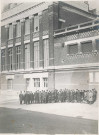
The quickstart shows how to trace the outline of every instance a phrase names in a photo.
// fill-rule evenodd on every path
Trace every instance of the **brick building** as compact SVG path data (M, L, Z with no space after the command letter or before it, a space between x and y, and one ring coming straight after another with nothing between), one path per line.
M6 6L5 7L2 13L1 28L1 90L33 90L31 91L39 90L44 90L48 89L52 90L56 88L57 89L61 89L65 88L74 89L78 88L81 89L98 88L99 78L98 80L99 72L99 20L96 14L88 10L88 5L83 2L42 2L40 3L11 3Z

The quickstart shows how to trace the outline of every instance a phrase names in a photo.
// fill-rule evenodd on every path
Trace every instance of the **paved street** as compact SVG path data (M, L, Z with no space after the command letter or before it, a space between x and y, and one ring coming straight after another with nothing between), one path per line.
M2 108L1 106L0 111L0 133L31 133L40 134L38 133L45 134L80 134L86 134L84 133L96 134L98 130L98 121L94 120L90 120L79 118L75 118L63 116L61 116L50 114L43 113L31 111L26 110L16 109Z
M4 94L0 95L0 133L24 133L43 134L97 134L98 132L98 118L97 101L96 103L92 105L76 103L68 103L40 104L34 104L26 105L24 104L20 105L19 103L18 96L2 95Z

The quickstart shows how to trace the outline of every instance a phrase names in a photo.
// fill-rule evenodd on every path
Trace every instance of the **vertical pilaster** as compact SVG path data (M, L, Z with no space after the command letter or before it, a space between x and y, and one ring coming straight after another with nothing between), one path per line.
M34 51L33 38L34 24L34 16L31 16L29 17L30 21L30 68L34 68Z
M40 52L39 50L40 62L40 67L42 67L43 69L44 65L44 52L43 41L42 36L43 38L43 29L42 16L42 12L41 12L37 15L39 15L39 48Z
M9 65L8 67L9 63L8 50L8 45L9 33L9 25L7 25L5 26L6 30L6 43L5 56L5 69L6 71L9 70Z
M12 66L13 70L16 70L16 51L15 44L16 32L16 24L18 23L14 22L13 25L13 68Z
M54 30L58 29L58 3L54 3L48 7L48 11L49 21L49 66L54 66L54 39L53 34L54 36ZM50 72L49 70L49 78L52 78L50 79L49 80L48 85L48 89L50 89L54 90L55 88L55 73L54 69Z
M54 64L54 40L53 33L54 35L54 30L58 29L58 7L57 3L54 3L48 7L49 22L49 66L53 66Z
M25 19L22 19L21 22L21 69L25 69L25 48L24 41L25 27Z

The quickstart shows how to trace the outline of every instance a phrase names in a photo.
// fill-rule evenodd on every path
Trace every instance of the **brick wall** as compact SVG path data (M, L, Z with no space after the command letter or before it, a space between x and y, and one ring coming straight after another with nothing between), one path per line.
M55 57L54 64L55 66L59 66L60 64L60 66L65 65L81 64L90 63L97 63L99 60L99 53L94 54L94 53L81 54L79 55L80 54L72 55L67 55L68 50L67 47L67 46L62 47L62 43L61 46L58 46L54 47L54 59Z
M45 31L49 29L49 25L48 14L48 10L44 10L42 13L42 17L43 25L43 31Z
M85 22L92 20L88 18L80 15L79 14L68 11L64 10L61 8L60 7L59 14L59 18L65 20L65 23L62 23L62 28L67 27L70 25L74 25Z

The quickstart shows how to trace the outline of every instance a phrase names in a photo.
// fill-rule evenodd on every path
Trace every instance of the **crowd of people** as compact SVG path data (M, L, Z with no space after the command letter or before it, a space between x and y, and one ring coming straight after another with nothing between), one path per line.
M75 102L82 103L86 103L91 104L95 102L97 97L97 93L96 89L88 90L81 90L75 89L77 90L60 89L62 90L52 90L54 91L46 90L47 91L43 90L41 91L37 90L36 92L26 91L21 92L23 91L21 91L19 95L20 104L34 104L38 103L36 104L46 103L50 103L65 102L70 102L74 103Z

